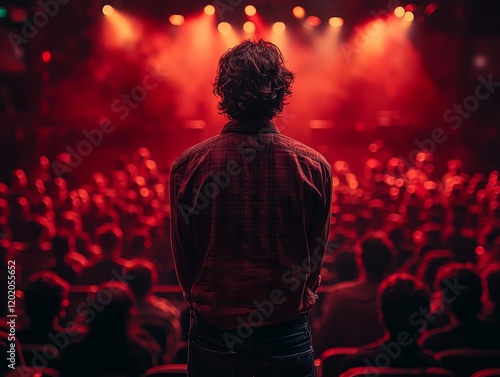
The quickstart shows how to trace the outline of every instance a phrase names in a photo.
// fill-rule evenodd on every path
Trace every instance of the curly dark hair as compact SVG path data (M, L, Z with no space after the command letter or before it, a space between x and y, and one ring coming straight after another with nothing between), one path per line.
M291 88L295 75L284 66L284 58L278 47L272 43L261 39L257 41L249 40L244 41L237 46L226 51L220 58L214 83L214 94L220 98L218 108L221 114L226 114L229 119L239 120L244 119L256 120L271 119L283 111L283 107L287 104L286 98L292 94Z

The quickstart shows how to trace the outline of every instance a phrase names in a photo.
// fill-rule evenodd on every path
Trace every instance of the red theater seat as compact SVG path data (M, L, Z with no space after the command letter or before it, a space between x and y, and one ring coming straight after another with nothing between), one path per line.
M169 365L163 365L152 368L145 372L141 377L187 377L187 364L171 364Z

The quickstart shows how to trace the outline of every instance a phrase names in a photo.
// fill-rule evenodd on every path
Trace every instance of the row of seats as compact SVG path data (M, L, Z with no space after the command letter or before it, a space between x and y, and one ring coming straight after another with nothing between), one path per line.
M353 368L341 374L340 377L367 377L367 375L382 377L391 376L408 377L406 376L417 377L456 377L456 375L446 369L438 368L419 369L409 368L371 368L360 367ZM157 366L145 372L141 377L187 377L187 365L183 364L173 364L171 365ZM59 373L53 369L47 368L21 367L9 373L6 377L59 377ZM500 368L493 368L481 370L469 376L472 377L500 377ZM108 375L94 376L97 377L125 377L117 375Z
M434 355L435 359L439 361L443 369L437 368L431 368L426 370L420 369L378 368L368 366L359 368L353 368L341 374L343 364L348 357L358 352L359 349L355 347L340 347L326 350L315 363L318 371L318 377L348 377L374 375L380 376L389 375L393 376L398 375L402 376L411 375L469 377L473 375L486 376L500 376L500 351L496 350L462 349L452 349L439 352ZM496 374L478 374L486 369L490 369L490 373L498 373ZM373 372L376 368L377 372Z

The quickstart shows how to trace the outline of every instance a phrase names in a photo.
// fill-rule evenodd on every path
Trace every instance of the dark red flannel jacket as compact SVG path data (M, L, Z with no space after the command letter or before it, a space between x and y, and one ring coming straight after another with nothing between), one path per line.
M172 165L170 179L171 221L172 246L178 279L190 305L202 319L222 330L236 329L240 326L260 326L294 319L314 305L329 231L332 190L331 167L320 153L280 133L272 122L255 124L232 121L225 125L220 134L190 148L181 154Z

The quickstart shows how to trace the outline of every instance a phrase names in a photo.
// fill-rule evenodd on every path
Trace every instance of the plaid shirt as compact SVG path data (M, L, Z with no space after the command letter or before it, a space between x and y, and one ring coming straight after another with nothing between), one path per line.
M288 137L281 135L273 123L253 124L233 121L226 124L220 134L190 148L181 154L172 165L170 180L172 248L178 279L188 302L201 318L222 330L236 329L240 326L260 326L294 319L314 305L329 231L332 190L331 167L323 156L314 150Z

